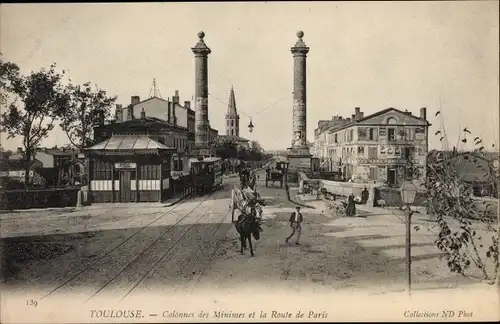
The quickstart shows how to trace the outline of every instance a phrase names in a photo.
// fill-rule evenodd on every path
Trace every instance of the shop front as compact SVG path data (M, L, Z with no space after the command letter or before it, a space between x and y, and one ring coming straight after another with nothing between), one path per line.
M171 158L175 150L149 138L143 135L115 135L110 138L85 150L85 154L89 164L89 191L91 202L97 203L108 202L160 202L172 196L171 181Z

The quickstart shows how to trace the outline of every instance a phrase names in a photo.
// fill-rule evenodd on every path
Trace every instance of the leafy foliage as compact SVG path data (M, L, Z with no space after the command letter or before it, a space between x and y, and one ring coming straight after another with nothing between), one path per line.
M496 221L492 214L492 210L487 201L480 203L474 197L469 183L464 180L464 172L459 165L460 153L455 148L450 152L444 152L439 160L430 156L427 162L426 177L424 185L427 193L429 210L434 214L439 228L439 234L434 242L447 260L447 265L450 271L466 276L472 265L479 269L486 281L498 276L499 267L498 254L498 229L493 228L492 224ZM475 148L468 163L476 168L482 168L479 161L483 161L484 147L480 138L475 136L474 141ZM490 167L483 172L488 174L488 182L498 191L498 171ZM478 230L486 225L486 235L491 236L491 243L484 252L483 239ZM466 143L471 132L465 127L462 142ZM486 266L488 261L493 263L493 270ZM441 134L445 132L438 131L435 135L444 138ZM413 177L419 177L418 171L414 170Z
M90 81L82 85L75 85L71 84L66 88L66 92L69 97L69 102L67 107L61 115L61 122L60 126L67 135L69 140L73 145L81 150L91 145L93 136L93 128L98 120L109 117L112 104L116 101L117 97L108 97L106 91L97 88L94 92Z
M18 66L14 63L10 62L4 62L0 57L0 106L8 106L8 95L11 90L13 86L19 79L20 70Z
M56 71L56 65L52 64L48 70L43 68L39 71L33 72L26 76L20 74L16 65L12 63L4 63L2 60L0 71L6 71L2 77L2 85L10 96L14 97L14 101L8 105L7 111L2 114L0 122L2 127L2 131L8 133L8 138L21 137L24 149L25 167L26 174L24 182L29 183L29 174L30 164L35 151L53 128L55 120L67 106L68 98L61 83L64 73L60 73Z
M216 148L216 155L221 158L224 159L230 159L235 158L237 157L237 153L238 151L236 143L231 141L223 141L223 142L219 144Z

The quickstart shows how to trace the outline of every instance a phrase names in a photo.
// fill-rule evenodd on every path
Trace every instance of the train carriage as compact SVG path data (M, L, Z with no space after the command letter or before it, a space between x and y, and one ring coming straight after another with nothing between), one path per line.
M208 157L210 158L198 159L191 159L191 172L193 183L195 187L196 192L201 194L214 191L221 188L222 184L222 159L217 157Z

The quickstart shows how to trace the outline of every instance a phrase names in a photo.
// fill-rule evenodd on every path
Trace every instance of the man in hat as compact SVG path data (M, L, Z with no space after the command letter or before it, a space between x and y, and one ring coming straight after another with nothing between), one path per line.
M299 242L301 236L301 232L302 230L301 225L303 221L303 217L300 211L300 206L296 206L296 211L292 213L289 220L291 228L292 228L292 233L286 239L286 243L297 233L296 241L295 244L297 245L301 244Z

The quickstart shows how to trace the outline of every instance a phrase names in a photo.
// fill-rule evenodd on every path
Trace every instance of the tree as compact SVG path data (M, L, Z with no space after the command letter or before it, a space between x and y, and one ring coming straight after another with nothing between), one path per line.
M66 89L69 100L69 104L60 116L61 122L60 126L66 134L71 144L81 151L92 144L93 134L93 128L99 119L109 117L112 104L116 101L117 97L108 97L106 91L98 88L92 89L91 81L81 85L76 85L70 84Z
M216 155L219 157L223 159L232 159L237 158L237 153L238 151L236 143L231 141L223 141L223 142L219 144L216 148Z
M470 276L470 271L472 266L481 273L484 280L490 283L500 284L499 246L500 216L496 215L497 229L492 226L496 219L492 213L491 202L486 200L481 202L475 199L464 181L455 159L460 154L455 147L452 152L445 153L443 160L428 159L425 186L429 206L436 217L439 233L435 243L442 252L447 260L447 265L450 271L466 276ZM484 155L484 148L481 138L475 137L473 141L475 146L473 153L480 157ZM498 189L498 173L491 169L487 170L492 187ZM471 135L469 130L465 129L462 142L466 143ZM481 169L479 159L473 156L471 163ZM414 178L419 176L418 170L413 170ZM442 134L439 130L435 135ZM447 140L443 136L441 140ZM414 229L419 230L418 225Z
M2 63L2 71L6 70L11 71L2 76L6 82L5 86L9 95L15 98L13 102L8 105L7 111L1 115L0 123L2 130L8 133L8 138L21 137L24 150L25 170L25 183L29 184L29 172L35 151L53 128L55 119L66 107L68 100L61 82L65 72L60 73L56 72L56 65L52 64L48 70L43 68L39 71L30 73L29 75L25 76L15 72L15 63Z
M13 85L12 82L16 83L16 80L19 80L20 69L15 63L9 62L4 62L0 55L0 106L8 106L7 101L8 103L8 95L11 91Z

